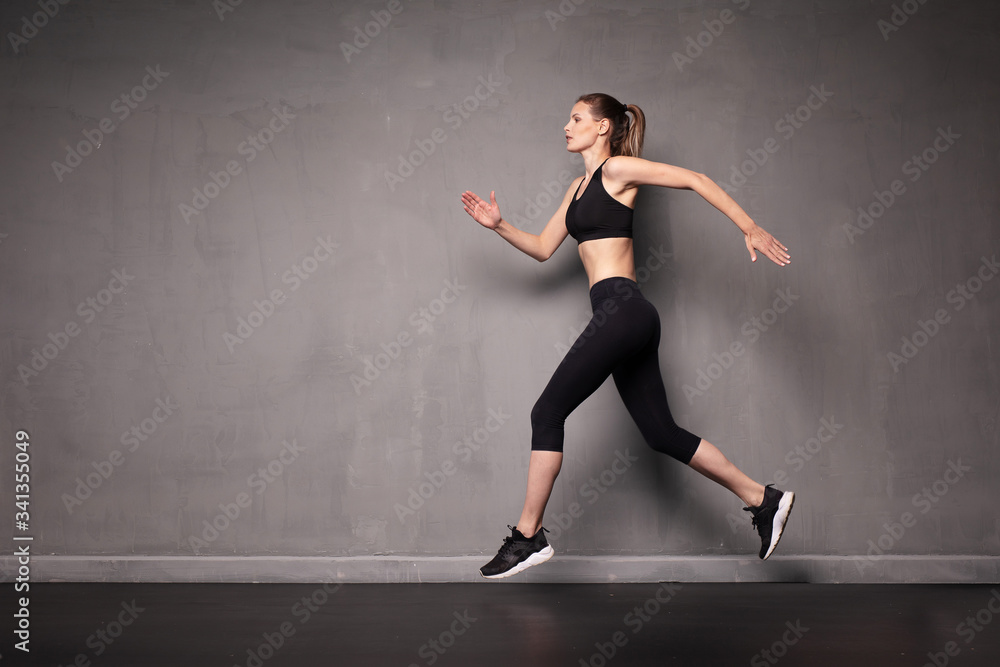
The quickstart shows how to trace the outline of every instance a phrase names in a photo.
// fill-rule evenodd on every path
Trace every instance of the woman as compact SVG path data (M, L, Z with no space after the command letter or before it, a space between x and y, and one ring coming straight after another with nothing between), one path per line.
M567 150L583 156L586 174L571 183L560 206L539 236L519 230L502 218L493 191L489 204L468 190L462 196L465 211L483 226L494 231L515 247L540 262L549 258L569 234L575 239L588 276L594 317L560 364L531 412L532 438L526 497L521 516L495 558L479 570L485 578L504 578L547 560L555 553L545 540L542 516L561 465L565 418L611 375L629 411L650 447L678 460L733 492L745 503L762 540L759 557L766 560L778 543L795 496L755 482L730 462L715 446L678 426L670 415L658 361L660 326L658 311L640 293L635 277L632 237L633 204L640 184L693 190L731 219L742 230L752 262L758 250L781 267L789 263L788 249L760 227L715 183L699 172L640 159L645 123L643 112L635 105L625 105L606 94L582 95L573 107L566 131Z

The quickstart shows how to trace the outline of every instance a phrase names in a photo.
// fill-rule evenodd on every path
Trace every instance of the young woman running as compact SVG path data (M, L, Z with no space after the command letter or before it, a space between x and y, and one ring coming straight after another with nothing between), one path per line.
M782 267L790 262L787 248L760 227L719 186L700 172L640 159L645 125L644 115L637 105L624 105L606 93L582 95L572 109L565 131L568 151L583 155L585 174L570 185L559 208L539 236L521 231L502 218L493 191L489 203L467 190L461 197L466 212L483 226L494 231L518 249L540 262L549 258L569 234L575 239L589 280L593 318L558 367L531 411L532 440L525 503L519 520L493 560L479 570L485 578L505 578L548 560L554 554L545 537L541 519L563 459L564 421L571 412L612 376L624 403L649 446L685 464L736 494L746 505L763 543L758 556L766 560L776 547L793 503L794 494L759 484L740 471L714 445L678 426L670 414L658 360L660 321L655 307L642 296L635 278L632 235L633 204L640 184L694 190L740 227L753 262L758 251Z

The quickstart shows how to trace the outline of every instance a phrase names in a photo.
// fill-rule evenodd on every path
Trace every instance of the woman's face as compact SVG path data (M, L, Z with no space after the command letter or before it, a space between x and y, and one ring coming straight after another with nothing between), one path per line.
M572 106L570 120L564 128L567 141L567 151L578 153L594 145L599 136L606 134L611 124L606 118L596 122L591 114L589 105L581 101Z

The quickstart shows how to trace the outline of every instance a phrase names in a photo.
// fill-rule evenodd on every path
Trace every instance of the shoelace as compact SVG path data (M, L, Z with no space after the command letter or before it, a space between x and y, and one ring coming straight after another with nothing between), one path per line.
M512 536L510 537L504 537L504 543L500 550L500 555L502 558L507 556L514 549L513 544L514 540Z
M767 516L767 508L765 508L762 500L762 505L756 508L744 507L743 510L751 512L752 524L752 528L759 528L758 517L762 515ZM765 502L766 500L766 491L767 487L773 487L773 483L765 485Z
M514 539L513 535L504 538L504 543L500 550L500 557L506 557L514 548ZM513 531L514 527L510 525L507 527Z
M499 552L501 557L506 557L511 551L515 549L514 544L515 539L512 535L504 538L504 543ZM539 531L549 532L544 527L540 527ZM514 527L508 524L507 527L513 531ZM530 542L535 538L534 537L525 539Z
M751 511L752 527L760 531L762 527L767 525L767 521L775 514L775 508L753 508L745 507L744 510Z

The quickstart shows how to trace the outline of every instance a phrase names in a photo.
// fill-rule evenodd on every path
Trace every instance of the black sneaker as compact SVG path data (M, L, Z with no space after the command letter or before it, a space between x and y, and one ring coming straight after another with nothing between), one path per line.
M509 577L537 564L543 563L551 558L554 553L553 549L548 544L543 532L549 532L544 527L540 528L532 538L527 538L515 527L508 525L512 532L512 536L504 538L504 543L495 557L486 565L479 569L484 578L495 579Z
M752 525L757 528L762 541L759 558L765 560L769 557L779 542L786 522L794 501L794 493L781 491L773 488L773 484L768 484L765 488L764 500L760 506L755 508L744 507L744 511L750 511L752 515Z

